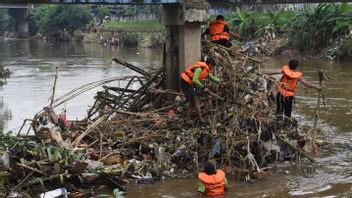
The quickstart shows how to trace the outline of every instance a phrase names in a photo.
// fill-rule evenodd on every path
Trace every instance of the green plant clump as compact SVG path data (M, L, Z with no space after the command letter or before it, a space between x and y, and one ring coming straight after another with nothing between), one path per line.
M347 36L339 39L333 44L329 47L324 50L321 54L322 59L323 58L327 58L331 60L351 60L352 58L352 38L351 36Z
M15 28L15 21L8 13L8 9L0 9L0 32L1 34L7 31L10 32L14 30Z
M319 4L319 5L311 9L306 10L296 15L291 24L292 29L291 38L290 37L291 43L295 48L301 52L318 52L326 47L334 40L340 36L345 34L348 30L348 23L351 23L352 10L348 4L343 4L339 5L335 4Z
M131 47L135 47L138 46L139 40L139 35L136 33L120 33L118 36L119 39L121 43L125 46Z
M59 33L65 29L69 33L72 35L75 30L80 29L85 30L92 20L92 16L91 16L89 7L84 6L70 5L42 5L37 8L35 12L34 17L39 29L39 32L44 35L56 37Z

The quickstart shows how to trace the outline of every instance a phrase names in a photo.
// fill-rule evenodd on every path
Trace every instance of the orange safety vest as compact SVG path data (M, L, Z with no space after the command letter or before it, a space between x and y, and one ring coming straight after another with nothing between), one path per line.
M229 40L229 36L227 32L224 32L224 28L226 24L227 25L224 21L220 20L215 20L211 22L209 26L209 31L211 35L211 41L221 40L222 39Z
M197 64L192 65L188 67L185 71L186 72L181 73L181 78L186 82L191 85L193 85L193 81L192 80L194 73L194 69L197 68L201 67L202 69L202 71L199 77L199 79L200 81L208 77L209 71L209 66L204 62L197 62Z
M207 175L206 173L202 172L198 174L198 177L201 182L205 185L205 194L209 196L212 196L224 194L225 190L225 174L222 170L218 169L214 175Z
M295 91L297 87L298 80L302 77L302 73L298 71L294 71L290 70L288 65L286 65L282 67L282 71L283 75L279 82L278 86L278 90L284 97L295 96Z

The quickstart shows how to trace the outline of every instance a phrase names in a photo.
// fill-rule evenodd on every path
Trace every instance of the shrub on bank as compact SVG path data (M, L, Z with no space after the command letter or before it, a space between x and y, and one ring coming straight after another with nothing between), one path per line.
M164 29L164 28L159 21L155 20L136 20L134 21L116 21L108 22L102 25L103 30L104 29L111 30L118 29L122 29L126 30L127 29L131 29L131 31L136 30L142 31L145 30L160 30Z
M118 38L120 42L123 46L134 47L138 46L139 42L139 35L136 33L132 33L134 32L129 33L123 32L118 34Z
M42 5L37 7L34 14L34 19L38 27L40 33L53 39L58 40L69 40L73 35L75 30L81 30L86 29L92 20L92 16L91 16L89 8L84 6L70 5Z
M165 41L165 33L163 32L159 32L161 33L144 33L140 35L141 37L139 44L139 47L146 48L159 48L163 47L163 45Z
M333 44L333 41L349 32L349 26L352 21L352 7L345 3L339 5L337 4L321 4L311 9L309 9L297 14L291 25L293 30L291 34L291 43L295 48L301 52L319 53L325 48Z
M338 60L343 60L352 59L352 36L347 37L343 38L342 38L338 46L336 56Z
M324 50L321 55L322 58L326 58L332 60L351 60L352 58L352 35L348 35L340 38L333 44L329 47Z
M0 9L0 33L1 35L5 33L6 32L12 32L15 28L15 21L8 13L8 9Z

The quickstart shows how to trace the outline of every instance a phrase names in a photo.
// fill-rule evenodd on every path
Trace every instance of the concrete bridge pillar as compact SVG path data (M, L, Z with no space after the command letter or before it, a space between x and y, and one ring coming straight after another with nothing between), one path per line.
M28 18L29 14L29 9L25 8L12 8L8 10L9 15L13 17L15 19L16 23L16 29L19 38L28 38L29 34Z
M209 5L206 1L198 0L191 3L173 4L163 4L162 7L161 22L165 25L168 32L166 42L166 72L167 78L166 87L173 90L179 90L179 85L180 73L184 71L185 67L195 63L201 59L201 25L209 18L208 13Z

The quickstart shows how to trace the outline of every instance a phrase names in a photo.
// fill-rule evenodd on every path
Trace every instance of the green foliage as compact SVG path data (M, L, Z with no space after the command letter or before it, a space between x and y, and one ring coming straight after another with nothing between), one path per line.
M290 39L293 46L301 52L310 51L314 50L319 51L323 48L327 46L333 40L341 35L345 34L348 30L348 23L351 23L350 16L349 6L345 4L338 5L334 4L320 4L312 9L306 10L296 15L291 24L293 31Z
M108 7L104 6L101 6L97 8L96 16L102 21L105 17L106 16L110 16L111 14L110 10L111 11Z
M8 9L0 9L0 33L5 33L3 32L8 31L10 32L14 30L15 28L15 21L8 13Z
M326 58L337 60L351 60L352 58L352 36L347 36L339 39L329 47L324 50L321 55L321 57Z
M257 29L255 21L255 13L252 11L241 11L241 10L238 6L236 9L236 15L228 21L235 27L237 31L241 36L243 38L251 38L256 30Z
M90 14L90 8L85 6L69 5L42 5L37 8L34 16L39 28L39 32L45 35L54 36L52 35L58 34L56 33L65 29L71 34L77 29L85 29L87 25L91 22L92 18Z
M139 35L139 45L140 47L149 48L159 48L163 47L163 45L165 41L165 32L161 32L159 33L143 33Z
M257 15L256 20L255 20L257 24L258 29L255 33L255 36L262 36L265 31L266 27L271 27L273 29L273 33L278 34L281 30L287 26L294 16L294 14L295 13L282 10L278 10L280 11L268 11L264 13Z
M122 33L118 35L118 37L121 43L125 46L134 47L138 46L139 41L139 37L137 33Z
M337 47L336 54L336 58L339 60L351 59L352 55L352 39L351 37L342 38Z
M7 150L5 149L13 147L16 143L17 142L15 138L11 134L11 132L8 132L6 133L2 131L0 131L0 149Z
M9 147L12 155L20 158L22 163L26 164L26 159L33 159L39 160L44 159L48 159L50 163L58 162L64 165L68 165L72 161L84 161L84 156L79 151L75 151L69 150L63 148L50 146L47 147L42 144L32 140L18 141L12 135L11 138L12 142ZM0 135L0 140L2 139Z
M166 34L160 33L153 33L152 35L151 33L150 39L151 47L155 48L159 48L162 47L165 41L165 37L164 35Z
M33 15L30 15L28 19L28 24L30 36L31 36L35 35L38 31L39 28L37 24Z

